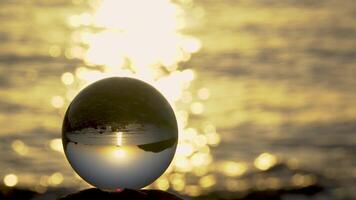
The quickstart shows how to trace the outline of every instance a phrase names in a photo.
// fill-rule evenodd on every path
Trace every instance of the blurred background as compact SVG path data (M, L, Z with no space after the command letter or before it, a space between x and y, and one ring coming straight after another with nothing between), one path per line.
M90 187L72 170L63 153L61 138L61 128L64 112L71 101L81 89L94 81L113 76L126 76L138 78L154 85L169 101L175 110L179 126L179 145L173 162L165 174L147 188L166 190L182 196L187 199L241 199L260 194L274 194L282 199L356 199L356 192L356 77L356 3L352 0L226 0L222 1L206 0L153 0L149 1L131 0L25 0L1 0L0 6L0 190L3 197L10 191L29 190L34 199L53 199L66 194Z

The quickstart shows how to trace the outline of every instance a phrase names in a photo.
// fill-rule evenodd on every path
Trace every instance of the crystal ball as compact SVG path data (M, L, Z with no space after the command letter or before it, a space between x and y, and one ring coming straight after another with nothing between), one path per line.
M177 122L172 108L166 99L152 86L142 81L136 79L115 77L101 80L94 83L85 88L73 99L66 112L63 123L62 134L63 147L67 159L78 175L90 184L103 190L117 190L126 188L139 189L152 183L167 169L174 156L177 144L178 134Z

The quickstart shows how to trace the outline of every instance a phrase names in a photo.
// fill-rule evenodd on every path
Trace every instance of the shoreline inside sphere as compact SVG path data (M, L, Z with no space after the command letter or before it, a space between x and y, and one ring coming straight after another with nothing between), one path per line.
M65 154L69 162L78 175L93 186L106 190L113 190L125 188L137 189L145 187L155 181L168 167L174 156L178 138L177 122L173 110L168 102L154 87L140 80L129 78L114 77L101 80L94 83L85 88L76 96L67 109L63 122L62 133L63 146Z

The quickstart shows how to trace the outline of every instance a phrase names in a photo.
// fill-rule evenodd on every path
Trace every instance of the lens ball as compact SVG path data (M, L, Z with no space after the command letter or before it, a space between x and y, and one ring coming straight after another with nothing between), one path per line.
M115 77L101 80L90 85L81 91L70 104L65 115L62 130L62 137L65 154L69 162L78 175L90 184L101 189L114 190L126 188L137 189L147 186L154 181L166 170L173 158L176 148L178 136L177 122L172 108L165 98L155 88L144 82L136 79Z

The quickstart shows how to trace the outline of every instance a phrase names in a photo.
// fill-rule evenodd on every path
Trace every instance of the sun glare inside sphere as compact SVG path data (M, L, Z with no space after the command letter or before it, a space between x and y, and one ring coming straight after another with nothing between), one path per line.
M145 82L131 78L108 78L95 82L84 89L73 99L66 112L64 119L62 131L63 148L66 156L73 169L86 181L92 185L101 189L116 191L116 190L126 188L139 189L150 184L163 174L172 160L176 150L178 135L177 122L173 110L167 100L154 88Z

